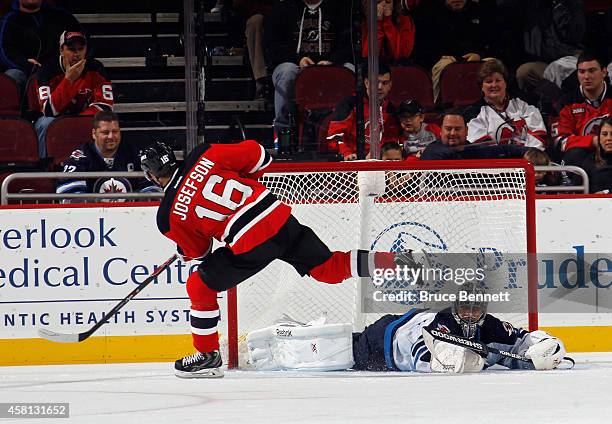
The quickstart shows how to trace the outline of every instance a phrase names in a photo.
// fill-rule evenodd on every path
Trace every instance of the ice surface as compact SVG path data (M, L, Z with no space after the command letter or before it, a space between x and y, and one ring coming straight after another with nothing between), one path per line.
M172 363L0 367L0 402L70 402L70 419L25 419L0 421L19 423L85 423L89 424L142 423L146 424L229 423L249 424L256 423L485 423L489 424L512 423L604 423L612 420L612 353L602 354L573 354L578 363L573 370L558 370L545 372L493 370L471 375L429 375L409 373L383 373L343 372L329 373L229 371L223 379L178 379L172 373Z

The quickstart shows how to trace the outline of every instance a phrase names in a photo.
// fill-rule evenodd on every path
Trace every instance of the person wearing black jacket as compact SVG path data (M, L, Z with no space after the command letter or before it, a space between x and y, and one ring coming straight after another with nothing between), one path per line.
M264 32L266 51L266 64L273 70L272 77L275 90L275 130L279 135L290 130L290 113L293 107L295 80L301 69L314 65L346 64L352 62L350 35L351 25L351 11L346 1L336 0L286 0L275 5L269 18Z
M457 110L450 110L445 113L441 128L441 135L440 139L428 145L423 152L421 156L421 160L445 160L480 159L521 158L528 148L518 145L511 144L499 145L489 145L467 144L468 127L465 121L465 117Z
M589 187L591 193L603 193L607 194L612 192L612 116L608 116L602 120L597 139L597 144L592 148L583 148L579 147L567 151L564 157L565 164L578 166L585 170L589 178Z
M14 0L10 11L0 20L0 66L8 76L15 80L23 91L28 77L34 73L39 66L57 53L57 41L63 31L82 31L82 27L74 16L62 9L43 4L43 0Z
M439 82L442 71L450 64L456 62L468 62L479 61L490 56L490 43L494 33L492 16L494 9L488 3L469 0L441 0L423 3L419 13L415 16L416 24L416 31L415 52L413 56L418 63L432 70L432 79L434 91L434 97L437 101L439 94Z

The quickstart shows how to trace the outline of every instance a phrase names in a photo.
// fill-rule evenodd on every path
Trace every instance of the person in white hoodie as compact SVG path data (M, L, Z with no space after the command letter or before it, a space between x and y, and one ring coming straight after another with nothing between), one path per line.
M266 24L265 35L266 62L270 68L275 91L275 116L274 127L278 136L289 133L291 124L289 115L293 107L295 80L301 69L314 65L344 65L352 62L352 55L350 38L351 22L351 11L349 2L342 0L285 0L276 4Z

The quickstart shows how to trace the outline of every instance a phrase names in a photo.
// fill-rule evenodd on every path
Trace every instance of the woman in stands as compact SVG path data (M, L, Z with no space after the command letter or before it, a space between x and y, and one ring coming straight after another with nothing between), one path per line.
M414 47L415 35L415 26L411 17L405 13L399 0L377 0L377 15L378 21L377 28L378 50L380 59L386 63L390 63L405 62L410 56ZM362 33L363 37L362 42L362 53L363 57L368 57L368 24L366 18L363 23ZM368 2L364 0L363 6L367 17L369 7Z
M565 165L577 165L582 168L587 172L589 179L590 192L607 194L612 192L612 117L608 116L602 120L598 135L594 141L593 148L575 148L567 151L564 157Z
M465 118L468 125L468 142L473 143L500 144L516 144L543 150L546 143L547 131L540 112L535 106L530 105L520 98L512 96L508 91L508 71L501 61L494 58L483 63L478 73L478 82L484 95L481 100L467 109L465 114Z

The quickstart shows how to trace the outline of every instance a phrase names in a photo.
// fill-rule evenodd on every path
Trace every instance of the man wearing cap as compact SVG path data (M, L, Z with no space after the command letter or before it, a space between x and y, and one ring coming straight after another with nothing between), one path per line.
M419 158L426 147L431 143L440 138L440 128L438 125L424 122L424 109L420 103L415 100L409 99L403 101L398 108L398 117L402 131L400 138L400 144L402 145L404 153L407 158Z
M45 63L36 77L36 86L41 113L44 114L35 123L39 141L39 150L41 157L46 157L45 137L47 128L54 119L60 116L92 115L102 110L112 110L113 104L113 94L111 82L107 77L103 65L98 61L91 58L86 58L87 50L87 40L84 33L79 31L64 31L59 38L60 52L59 58L55 58Z
M11 9L0 19L0 70L17 82L23 93L28 77L38 70L40 65L56 54L57 39L64 30L81 31L81 26L74 16L63 9L44 4L42 0L15 0L12 4Z

